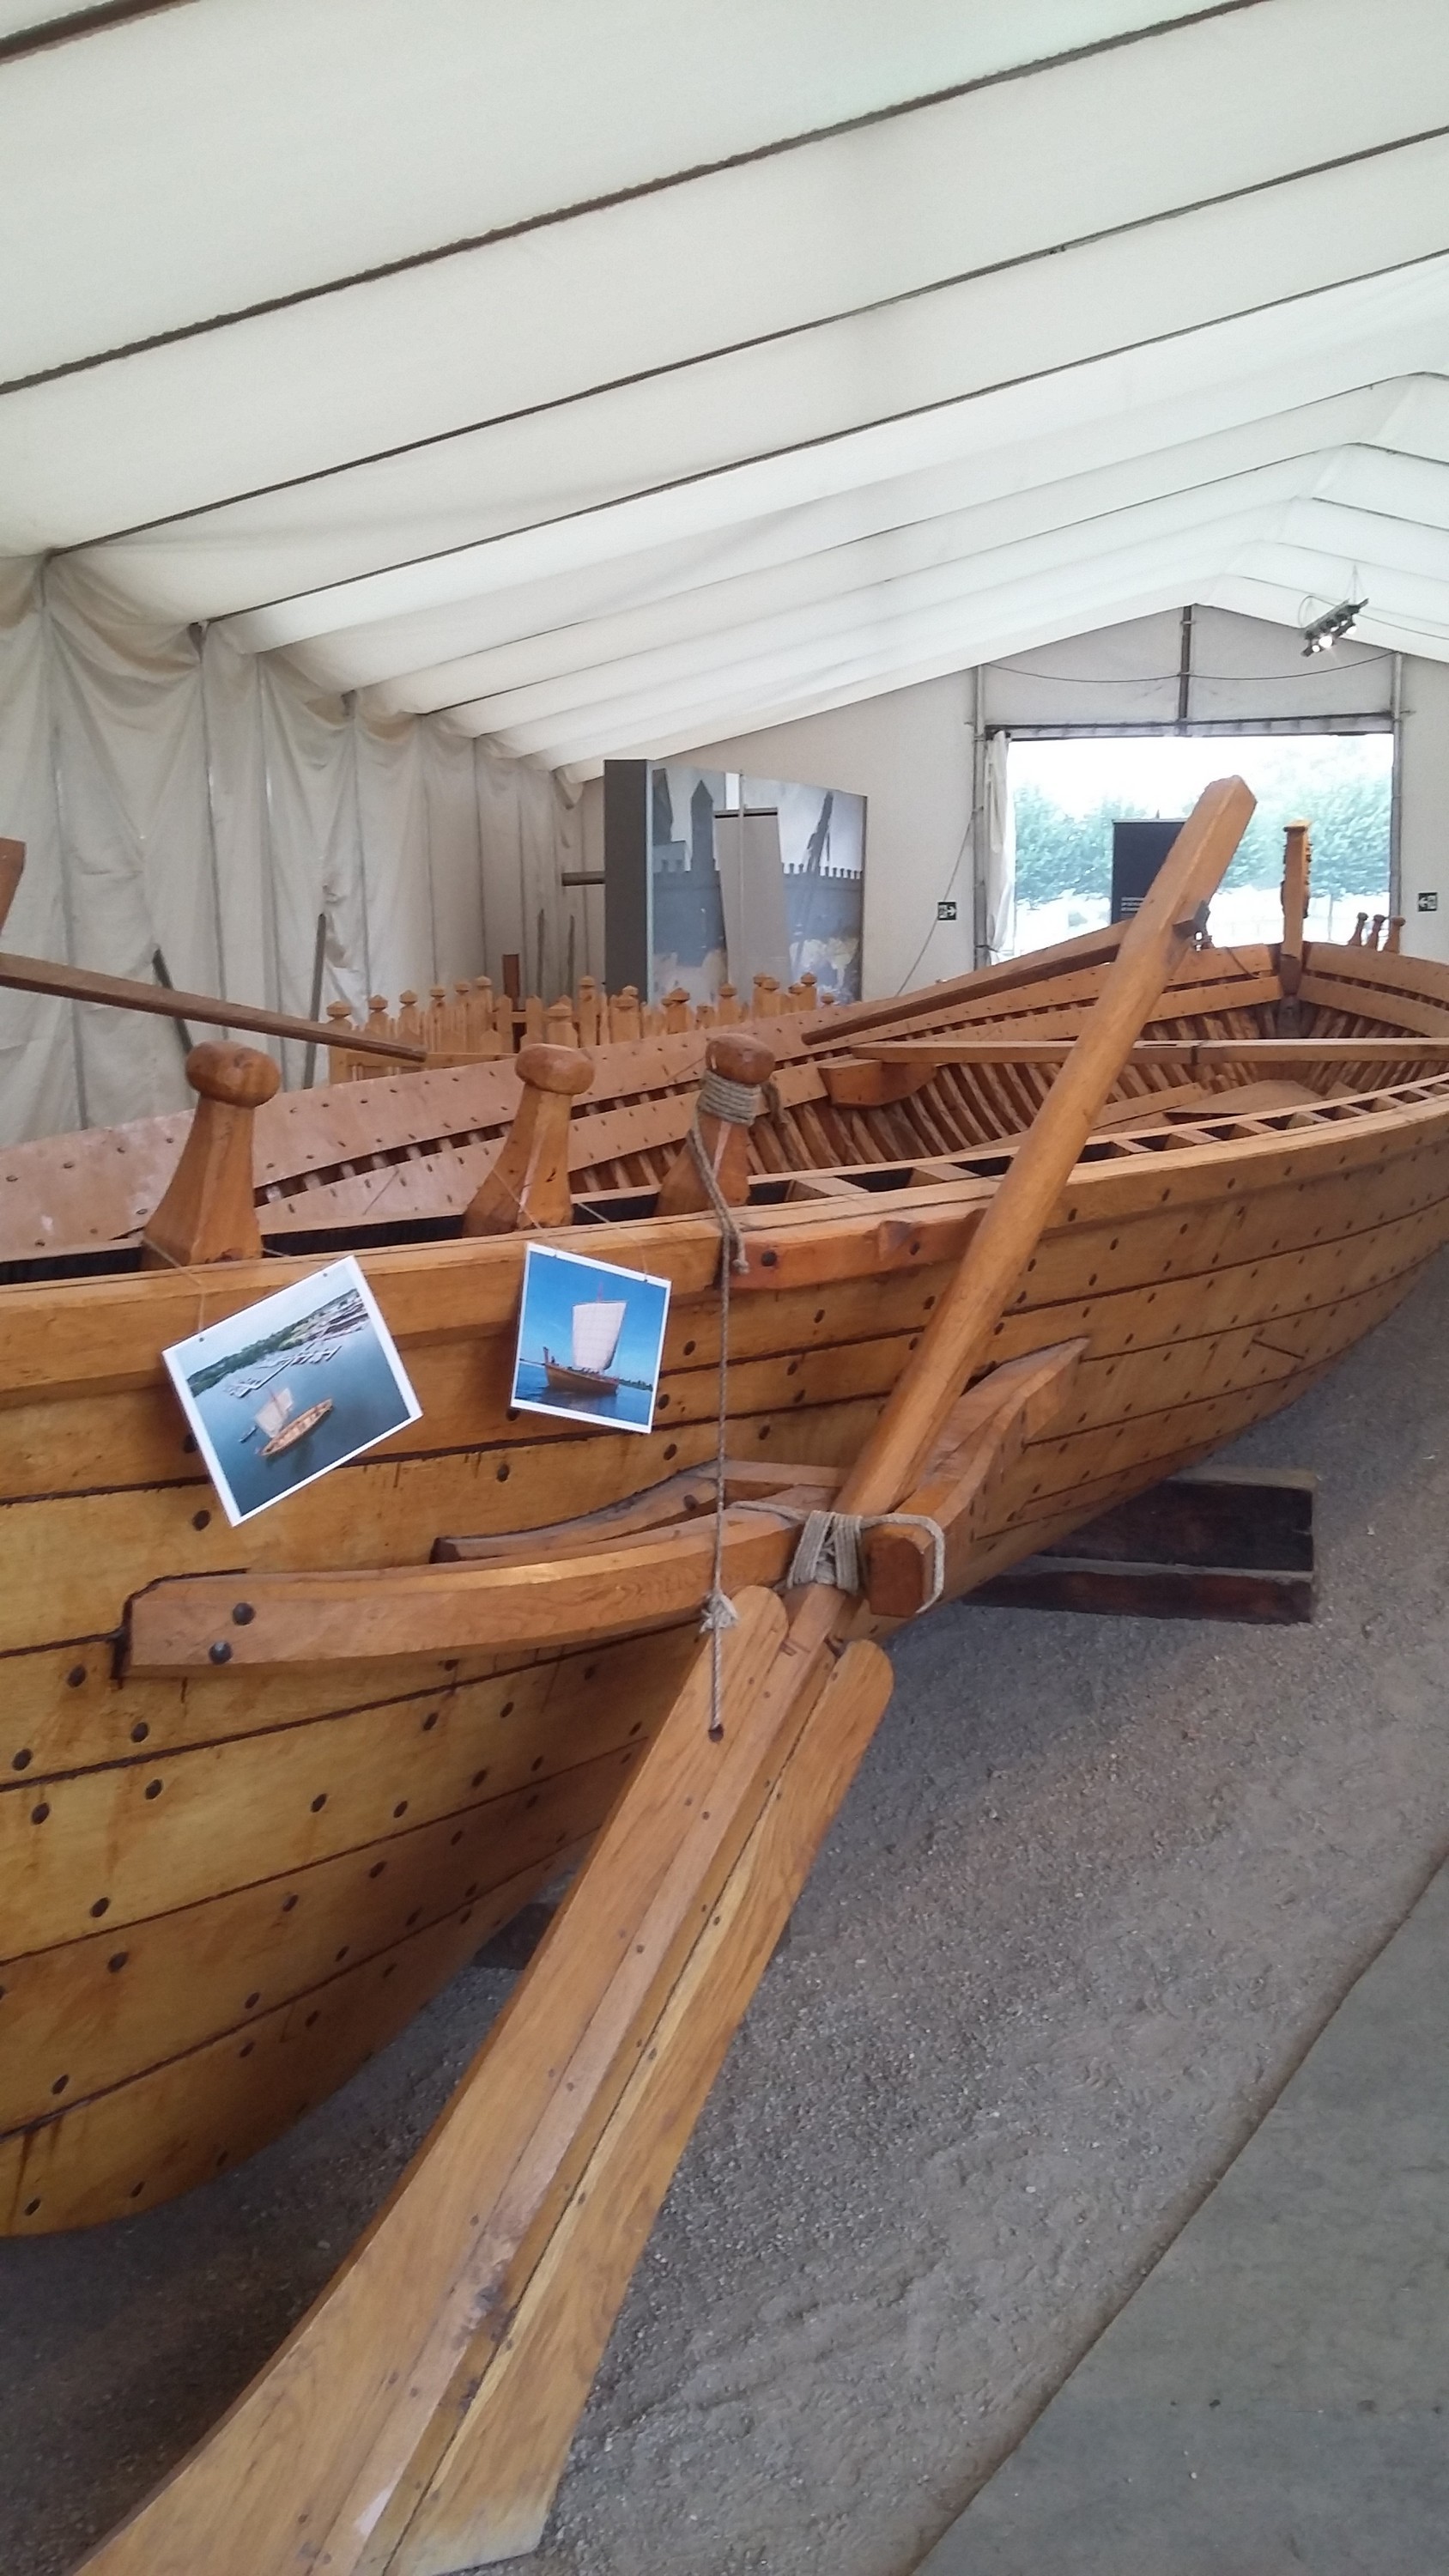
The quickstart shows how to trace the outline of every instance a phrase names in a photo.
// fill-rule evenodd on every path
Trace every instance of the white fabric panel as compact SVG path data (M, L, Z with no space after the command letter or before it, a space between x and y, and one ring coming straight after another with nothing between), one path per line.
M27 843L26 866L5 943L150 982L157 944L176 984L303 1014L309 1009L317 915L328 921L324 996L362 1008L374 983L389 996L485 968L481 881L501 861L515 894L549 913L551 954L558 954L558 870L577 846L577 815L564 788L546 773L492 758L468 738L428 721L367 722L351 702L311 689L285 663L242 655L223 638L123 617L83 566L0 565L0 830ZM0 1138L9 1139L190 1105L176 1024L109 1009L0 995ZM289 1082L302 1079L304 1047L290 1042L280 1052Z
M210 0L7 67L0 122L7 191L2 215L56 247L65 293L48 292L52 270L23 260L5 326L9 376L486 232L716 160L1149 23L1166 13L1151 0L1016 0L1010 12L961 8L958 0L901 0L886 16L869 0L698 0L680 13L640 0L533 0L522 8L488 0L328 0ZM62 12L0 0L0 29ZM748 78L724 68L734 52L748 55Z
M34 564L0 564L0 834L26 843L25 869L3 932L4 947L64 959L70 955L53 761L50 686L41 583ZM5 1133L15 1137L68 1130L81 1121L76 1030L71 1007L57 1000L0 991L0 1100L6 1116Z
M1016 864L1013 804L1008 785L1008 736L998 733L987 741L984 766L983 875L985 901L985 944L993 961L1014 952Z

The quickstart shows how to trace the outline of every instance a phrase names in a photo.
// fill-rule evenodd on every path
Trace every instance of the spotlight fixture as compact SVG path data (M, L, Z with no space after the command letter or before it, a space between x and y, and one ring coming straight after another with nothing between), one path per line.
M1311 656L1331 650L1336 642L1351 635L1357 617L1367 604L1366 600L1343 602L1325 612L1302 628L1304 657Z

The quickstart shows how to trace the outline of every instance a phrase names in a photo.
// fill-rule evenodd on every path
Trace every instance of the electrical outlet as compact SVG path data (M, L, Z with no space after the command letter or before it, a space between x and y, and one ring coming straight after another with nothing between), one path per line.
M943 900L938 902L937 911L937 920L943 922L947 921L954 922L958 916L958 907L956 902L951 900Z

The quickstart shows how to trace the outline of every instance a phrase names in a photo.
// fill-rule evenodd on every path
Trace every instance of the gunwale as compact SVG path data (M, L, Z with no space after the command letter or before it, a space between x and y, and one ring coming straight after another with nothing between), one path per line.
M295 2066L326 2038L335 2081L476 1944L484 1900L522 1903L553 1863L508 1867L522 1778L439 1772L435 1810L384 1813L404 1745L432 1717L428 1755L506 1725L498 1710L526 1702L509 1751L560 1818L554 1852L582 1850L604 1819L621 1758L663 1713L691 1628L676 1618L615 1649L515 1645L313 1672L158 1682L119 1674L110 1651L127 1593L160 1574L314 1562L331 1531L333 1564L420 1563L451 1497L483 1496L479 1522L526 1532L556 1518L560 1474L592 1462L593 1494L611 1500L701 1461L714 1442L718 1236L715 1219L620 1213L589 1247L673 1280L665 1420L648 1442L508 1421L504 1362L524 1253L519 1236L368 1246L358 1256L425 1397L424 1423L244 1531L194 1528L200 1463L186 1455L160 1356L165 1345L318 1266L310 1247L219 1267L0 1283L0 1525L22 1574L0 1626L6 1720L27 1732L0 1772L0 1986L29 1996L18 2083L0 2099L0 2228L88 2223L199 2180L296 2114ZM1353 1089L1351 1058L1280 1108L1235 1107L1231 1079L1167 1113L1170 1069L1138 1068L1072 1179L992 1346L1003 1360L1083 1332L1091 1341L1071 1410L1033 1439L995 1502L975 1580L1292 1399L1399 1298L1449 1232L1449 1071ZM762 1161L756 1202L739 1212L747 1266L733 1283L731 1434L761 1453L838 1467L852 1457L1034 1114L1047 1072L1023 1059L1000 1089L996 1130L963 1147L950 1119L881 1118L863 1163L824 1163L831 1130L797 1127L801 1165ZM257 2009L284 2074L254 2096L227 2075L228 2137L195 2111L228 2051L256 2048L245 2013L205 2032L194 1983L174 2011L109 2008L115 1942L179 1959L185 1939L214 1944L228 1911L271 1908L437 1828L490 1852L476 1896L444 1872L429 1916L387 1939L379 1900L356 1906L329 1976L317 1951ZM1096 933L1048 971L990 970L966 996L943 989L785 1029L787 1115L857 1042L1012 1022L1012 1034L1069 1035L1116 943ZM1313 1001L1314 951L1300 988L1316 1034L1393 1036L1400 1006L1449 1033L1449 971L1359 951L1316 952L1334 1003ZM1259 1036L1279 983L1271 950L1193 957L1150 1027L1159 1035ZM606 1653L627 1661L631 1736L587 1754L567 1696ZM361 1746L359 1804L273 1816L313 1758L348 1741ZM660 1041L646 1098L682 1117L703 1050L691 1038ZM513 1074L494 1066L354 1087L348 1103L417 1086ZM230 1881L216 1824L231 1794L247 1802ZM190 1780L211 1841L181 1866ZM60 2102L50 2066L63 2028L81 2051ZM31 1600L73 1603L59 1632L24 1627ZM97 1856L125 1852L107 1882L104 1929L94 1924ZM71 1481L47 1463L68 1423L80 1431ZM806 1196L781 1193L796 1167L815 1184Z

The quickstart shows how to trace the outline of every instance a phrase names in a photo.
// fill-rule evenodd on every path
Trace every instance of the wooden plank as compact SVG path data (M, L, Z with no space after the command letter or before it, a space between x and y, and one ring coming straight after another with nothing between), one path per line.
M648 1729L657 1699L673 1691L683 1650L674 1634L586 1658L555 1697L547 1663L483 1689L399 1704L393 1701L269 1733L251 1733L150 1759L145 1754L33 1787L12 1777L0 1792L0 1959L89 1935L101 1921L109 1931L348 1852L386 1843L421 1825L522 1789L635 1740Z
M232 2032L0 2143L0 2232L24 2235L106 2222L166 2200L241 2161L323 2099L402 2028L495 1930L535 1894L571 1856L563 1851L527 1868L489 1899L466 1905L355 1968L348 1966L314 1994L263 2016L243 2036Z
M1106 1562L1055 1555L1034 1558L997 1575L971 1595L973 1606L1076 1612L1100 1616L1219 1621L1260 1625L1303 1624L1313 1619L1314 1578L1299 1572L1175 1566L1163 1563Z
M1062 1552L1078 1558L1180 1566L1311 1572L1314 1564L1313 1521L1317 1477L1303 1470L1214 1467L1188 1470L1083 1525L1070 1542L1054 1543L1042 1552L1049 1556Z
M245 2038L264 2017L330 1983L344 1965L355 1968L509 1884L521 1873L585 1842L597 1829L667 1706L695 1642L690 1636L672 1658L673 1684L651 1691L643 1680L627 1740L595 1753L605 1730L590 1730L572 1766L480 1802L477 1797L411 1829L127 1924L87 1925L87 1936L3 1963L5 2047L0 2063L0 2138L130 2081L231 2031Z

